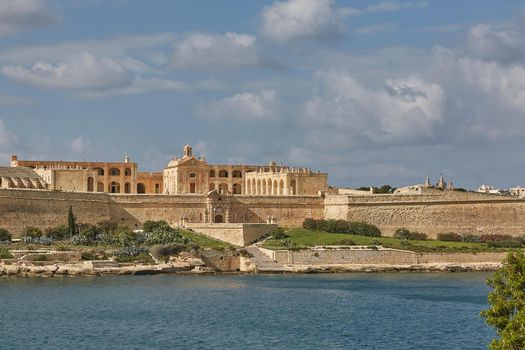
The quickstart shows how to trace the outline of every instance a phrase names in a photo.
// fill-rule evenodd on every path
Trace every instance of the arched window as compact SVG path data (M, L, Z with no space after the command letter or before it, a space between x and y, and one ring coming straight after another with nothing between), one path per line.
M146 188L144 184L145 183L137 183L137 193L141 194L145 194L146 192Z
M291 195L295 195L297 194L296 181L297 180L292 180L291 183Z
M216 189L214 188L216 188L214 183L210 183L209 187L209 191L212 191Z
M88 177L87 186L87 191L89 192L93 192L94 190L94 181L93 177Z
M219 177L225 178L229 177L227 176L229 175L227 170L220 170L219 173Z
M284 193L284 181L282 180L280 180L279 185L279 195L283 195Z
M228 191L228 184L223 183L219 185L219 192L222 193L227 193Z
M130 168L126 168L125 171L125 176L131 176L132 174L132 172Z
M232 173L232 177L235 178L242 178L242 172L239 170L234 170Z
M274 194L273 193L273 188L272 181L273 180L269 179L267 181L268 186L268 190L267 194L270 195Z
M112 193L120 193L120 183L116 182L112 182L110 183L109 192Z
M128 182L126 182L124 188L124 192L127 193L131 193L131 184Z
M97 182L97 192L104 192L104 183L102 182Z
M273 185L273 190L272 194L276 195L280 194L278 192L278 184L277 180L274 180Z
M161 188L159 183L156 183L155 186L155 193L158 194L161 192Z
M216 177L216 175L215 170L211 170L209 173L209 177L214 177L212 178Z
M233 194L241 194L242 192L242 188L241 184L237 183L233 184L233 186L232 190Z
M120 169L116 168L111 168L109 171L110 176L120 176Z
M223 223L224 221L223 216L218 214L219 215L215 215L214 222L217 223Z
M97 173L99 176L103 176L104 174L104 169L99 167L100 168L94 168L95 171L97 171Z
M2 179L0 176L0 189L2 186Z
M262 180L258 179L256 185L256 194L260 195L261 193L262 195L262 186L261 181Z
M267 194L266 189L267 191L266 181L264 178L262 181L262 188L261 193L262 195L266 195Z

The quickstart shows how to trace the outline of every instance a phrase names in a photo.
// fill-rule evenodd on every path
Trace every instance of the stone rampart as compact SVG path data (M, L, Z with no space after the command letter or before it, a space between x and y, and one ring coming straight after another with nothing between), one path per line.
M20 235L26 226L35 226L43 229L61 224L66 224L69 206L72 206L78 222L94 223L104 220L110 220L110 212L107 194L62 192L42 190L0 189L0 227L7 229L15 236Z
M420 195L392 195L358 196L328 195L325 201L325 219L342 219L352 221L366 221L379 227L385 235L393 235L396 229L403 227L425 233L434 238L440 233L448 232L482 234L486 233L507 234L518 236L525 234L525 200L516 198L474 193L466 193L454 191L438 192Z

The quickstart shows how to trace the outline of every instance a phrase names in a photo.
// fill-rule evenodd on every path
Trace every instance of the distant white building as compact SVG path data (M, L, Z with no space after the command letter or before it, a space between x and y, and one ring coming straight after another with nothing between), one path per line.
M525 197L525 188L524 188L520 186L516 186L518 187L510 188L510 193L512 196L519 197Z
M504 194L504 193L505 192L500 189L496 189L492 186L488 185L482 185L478 188L477 192L482 193L495 194L499 195Z

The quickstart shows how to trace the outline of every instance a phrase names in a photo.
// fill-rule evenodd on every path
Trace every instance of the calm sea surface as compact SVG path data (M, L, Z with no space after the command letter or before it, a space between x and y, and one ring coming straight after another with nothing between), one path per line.
M172 275L62 278L18 278L0 279L0 349L307 349L422 349L427 350L462 349L484 349L494 333L478 315L487 306L485 281L489 274L475 273L432 273L408 274L369 274L226 276L180 276Z

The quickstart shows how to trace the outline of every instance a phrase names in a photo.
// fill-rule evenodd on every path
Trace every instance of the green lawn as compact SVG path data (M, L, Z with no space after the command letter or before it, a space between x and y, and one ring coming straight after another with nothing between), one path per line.
M375 245L375 243L384 247L422 252L487 252L510 251L510 248L498 248L490 247L484 243L448 242L433 240L420 241L410 240L407 245L403 245L400 240L392 237L370 237L345 234L331 233L320 231L312 231L300 228L295 228L285 232L289 237L288 239L294 244L296 248L305 248L315 246L321 246L342 245L341 240L349 239L357 245ZM282 240L270 239L264 242L263 247L271 249L288 249L283 244Z

